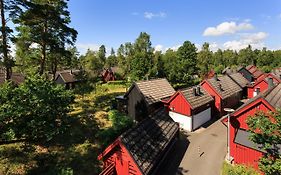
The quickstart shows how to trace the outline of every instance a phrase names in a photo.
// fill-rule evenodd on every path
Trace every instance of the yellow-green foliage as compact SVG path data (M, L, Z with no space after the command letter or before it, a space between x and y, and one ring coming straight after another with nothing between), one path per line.
M261 175L251 167L248 167L244 165L231 165L225 162L224 161L222 171L222 175Z

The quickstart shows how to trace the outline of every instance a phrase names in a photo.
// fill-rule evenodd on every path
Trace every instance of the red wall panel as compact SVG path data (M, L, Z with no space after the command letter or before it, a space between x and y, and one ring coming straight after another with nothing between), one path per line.
M187 115L187 116L191 116L191 109L190 105L189 105L184 97L183 97L179 92L170 103L169 107L171 111L176 112L180 114Z
M218 112L222 112L221 103L221 99L219 95L212 89L208 83L205 82L200 85L205 89L203 90L205 90L212 96L214 97L215 101L215 105L216 109Z

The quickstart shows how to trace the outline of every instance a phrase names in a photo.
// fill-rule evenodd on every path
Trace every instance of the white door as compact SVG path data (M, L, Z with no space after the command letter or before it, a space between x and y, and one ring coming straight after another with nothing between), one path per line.
M192 118L189 116L187 116L180 114L170 111L169 114L172 119L176 122L179 123L181 129L182 127L183 129L188 131L192 131Z
M211 109L209 106L209 108L197 114L192 117L193 119L193 130L198 128L205 123L211 119Z

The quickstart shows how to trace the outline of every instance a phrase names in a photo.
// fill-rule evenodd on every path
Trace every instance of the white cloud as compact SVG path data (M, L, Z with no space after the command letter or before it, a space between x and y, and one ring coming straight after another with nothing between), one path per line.
M211 43L210 43L209 47L211 51L217 51L219 48L218 44L215 42Z
M181 45L177 45L170 47L165 50L172 49L173 51L177 51L179 48L180 46L181 48Z
M253 25L247 22L243 22L238 24L236 24L236 22L231 21L233 22L224 22L220 24L215 27L210 27L206 28L204 32L203 31L203 36L218 36L228 34L233 34L239 31L248 30L250 30L254 28Z
M85 43L87 44L83 43L77 43L76 46L78 50L80 53L80 54L84 54L86 53L88 49L90 49L94 51L98 51L100 46L101 45L90 43Z
M162 12L156 13L148 12L144 12L144 16L146 19L159 18L165 18L167 16L166 13Z
M155 51L163 51L161 52L165 51L164 48L164 46L159 44L155 46Z
M234 40L225 42L223 45L224 49L228 49L237 50L237 51L247 47L249 45L251 45L253 49L260 49L264 47L265 47L265 45L264 40L267 38L268 34L264 32L260 32L256 33L246 34L241 34L241 38L238 40Z

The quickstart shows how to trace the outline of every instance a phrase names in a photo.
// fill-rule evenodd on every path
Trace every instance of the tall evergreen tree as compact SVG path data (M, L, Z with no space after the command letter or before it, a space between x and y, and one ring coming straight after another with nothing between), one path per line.
M19 12L15 23L21 26L17 28L18 33L17 40L30 44L37 44L40 51L41 57L39 60L39 74L43 74L46 68L46 62L49 61L53 62L55 70L57 59L62 58L70 53L66 49L66 45L74 45L75 39L76 41L77 32L76 30L68 26L70 23L70 15L67 9L67 0L32 0L30 1L24 1L25 9ZM59 58L53 59L48 59L50 51L53 54L59 55ZM27 30L30 32L27 38L26 36L23 41L22 33Z
M198 57L198 66L200 69L200 73L201 75L205 75L210 69L212 57L212 53L209 48L209 43L207 43L205 42L202 47L202 50L198 52L197 59Z
M14 62L12 58L11 59L10 51L11 37L12 29L7 26L7 20L6 16L7 14L10 19L12 16L12 12L18 3L17 1L11 0L0 0L0 7L1 27L1 40L0 47L1 59L2 63L5 68L5 79L8 80L11 78L12 70L13 65L14 67Z
M133 51L134 51L131 63L131 66L130 75L133 80L139 80L149 78L151 73L152 64L153 54L153 50L154 50L151 45L150 37L151 36L144 32L141 32L139 36L136 40L133 46Z

